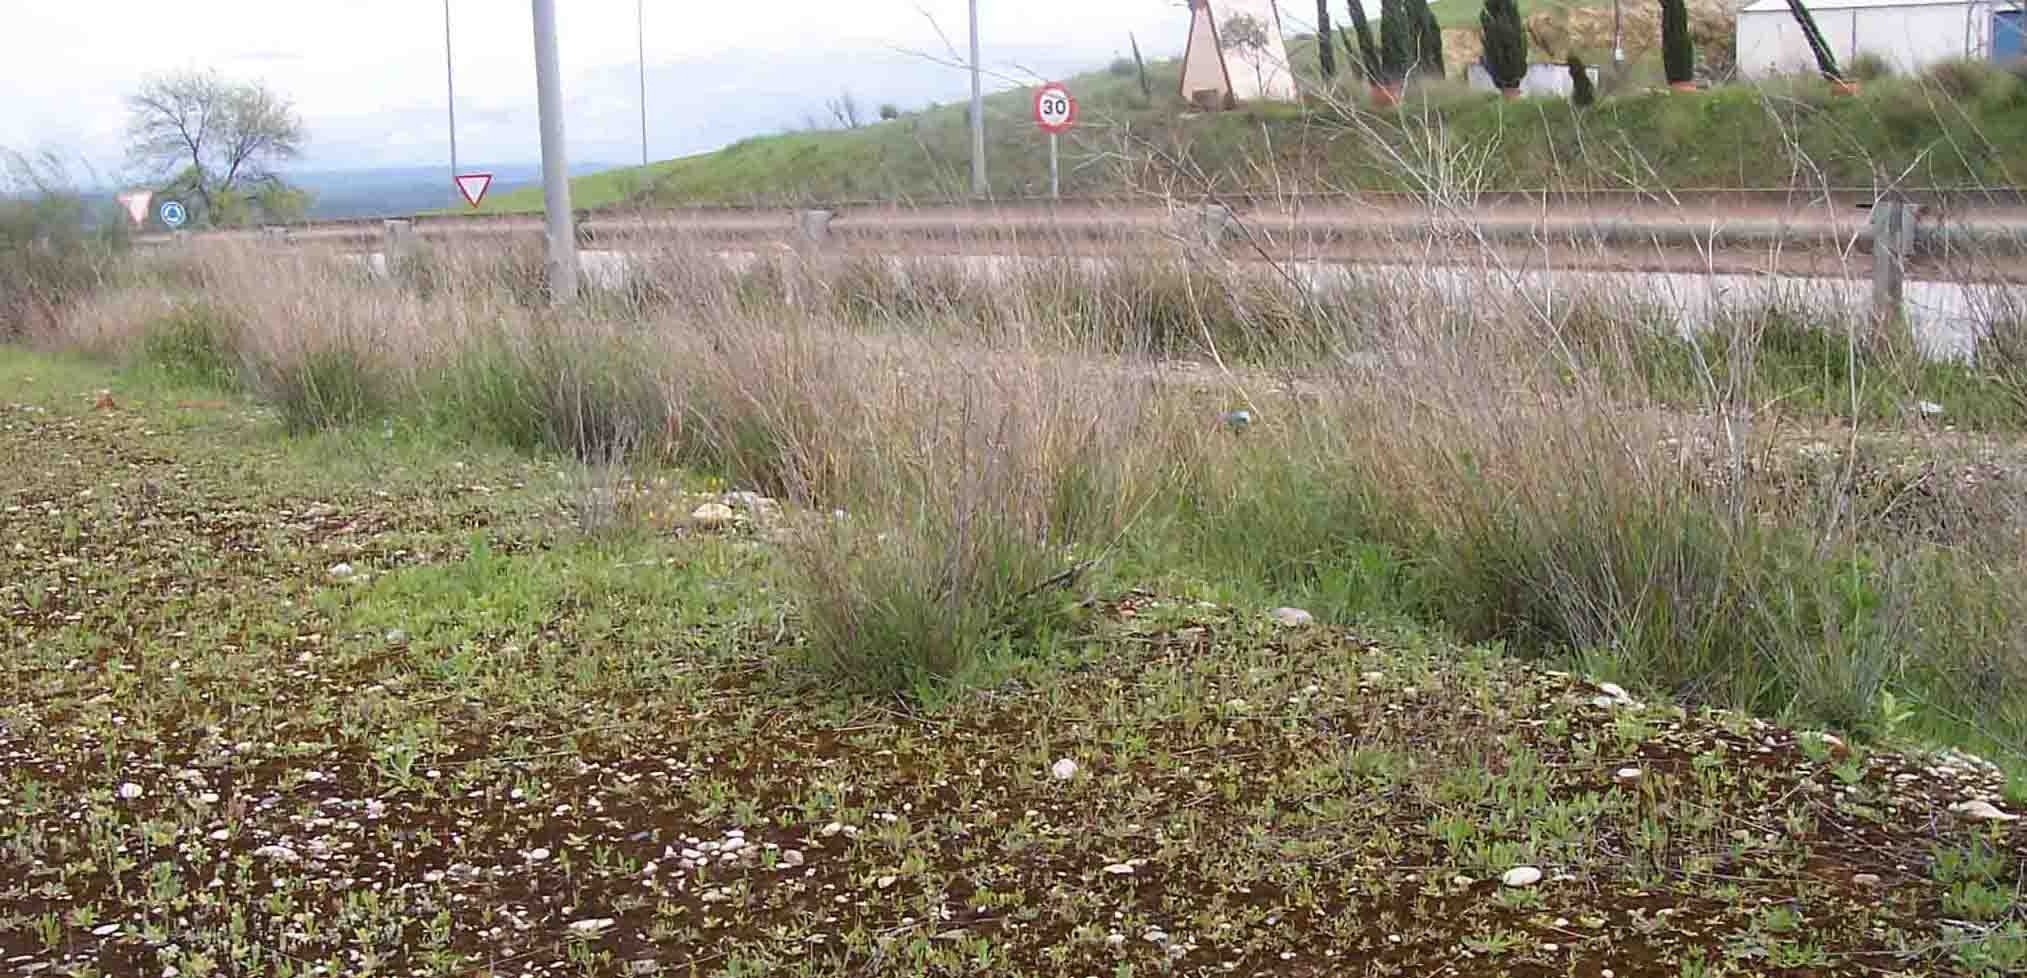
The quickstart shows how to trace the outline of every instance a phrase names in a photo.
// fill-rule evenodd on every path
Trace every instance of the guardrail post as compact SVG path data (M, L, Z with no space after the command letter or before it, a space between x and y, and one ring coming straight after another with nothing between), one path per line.
M414 269L417 250L417 242L412 219L385 219L383 223L382 268L389 279L401 279Z
M1885 197L1876 201L1871 208L1871 231L1873 266L1872 312L1875 325L1886 325L1901 321L1903 311L1906 263L1915 243L1915 221L1912 207L1899 197Z
M830 237L830 223L835 215L834 211L823 209L807 209L796 212L796 233L798 242L805 245L819 246L827 243Z
M1206 204L1195 211L1195 234L1197 243L1214 250L1221 248L1233 232L1236 220L1233 210L1228 206L1220 204Z

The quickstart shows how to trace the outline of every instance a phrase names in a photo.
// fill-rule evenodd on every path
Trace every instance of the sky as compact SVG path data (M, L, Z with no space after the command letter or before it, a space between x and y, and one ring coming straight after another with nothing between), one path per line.
M125 98L151 73L213 68L226 78L261 81L293 100L310 134L299 168L329 169L436 165L448 161L444 4L439 0L206 0L196 17L163 17L160 0L0 0L9 43L0 71L0 147L83 158L110 183L137 177L124 163ZM720 0L640 0L646 56L649 157L662 159L711 149L746 136L796 128L825 115L825 102L848 89L869 113L886 101L908 108L966 98L969 83L963 70L930 59L962 59L967 23L966 0L780 0L764 5ZM982 61L1000 86L1097 67L1128 51L1131 32L1150 58L1180 54L1189 18L1182 0L979 0ZM521 0L450 0L459 157L473 165L539 161L531 5ZM637 164L641 156L635 0L557 0L570 161ZM1282 4L1285 29L1304 30L1307 4Z

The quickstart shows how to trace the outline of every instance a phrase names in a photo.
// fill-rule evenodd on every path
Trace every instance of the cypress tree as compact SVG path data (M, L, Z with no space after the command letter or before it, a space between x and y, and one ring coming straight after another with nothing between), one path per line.
M1685 84L1694 82L1694 53L1693 42L1690 36L1686 0L1661 0L1662 14L1662 41L1665 76L1671 84Z
M1369 83L1380 84L1385 82L1381 48L1375 41L1371 25L1362 0L1348 0L1348 6L1356 38L1356 49L1359 59L1360 69Z
M1321 77L1326 84L1333 79L1336 72L1334 45L1334 37L1332 33L1328 5L1330 0L1317 0L1317 23L1316 38L1318 46L1319 69Z
M1425 0L1410 0L1415 17L1418 33L1416 59L1418 73L1439 79L1444 76L1445 70L1441 29L1436 17Z
M1380 84L1395 84L1401 81L1415 61L1420 30L1417 21L1409 5L1411 0L1382 0L1380 24Z
M1525 78L1527 61L1527 41L1517 0L1484 0L1480 23L1486 65L1495 85L1502 90L1517 89Z
M1828 46L1812 14L1801 0L1786 0L1790 9L1812 51L1821 72L1828 80L1842 81L1843 77L1833 51Z

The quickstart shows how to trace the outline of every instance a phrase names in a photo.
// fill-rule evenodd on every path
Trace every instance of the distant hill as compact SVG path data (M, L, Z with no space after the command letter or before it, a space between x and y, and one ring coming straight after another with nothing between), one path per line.
M1351 72L1340 70L1326 97L1305 104L1255 103L1231 111L1197 112L1179 96L1179 61L1149 62L1146 91L1130 58L1064 80L1079 103L1079 124L1061 139L1061 182L1064 195L1128 195L1149 199L1198 199L1205 194L1386 191L1467 195L1483 191L1686 190L1789 187L1795 178L1844 188L1873 186L1880 173L1896 174L1907 188L2014 187L2027 169L2027 81L1989 62L1938 68L1931 77L1887 77L1866 81L1856 96L1838 96L1816 75L1714 85L1696 93L1670 92L1661 71L1656 10L1625 10L1627 64L1604 73L1596 106L1581 110L1559 96L1507 100L1469 87L1457 77L1479 51L1476 28L1456 25L1444 31L1448 78L1412 81L1400 108L1380 107ZM737 204L760 206L849 206L858 202L941 203L970 198L968 109L961 101L847 129L807 130L746 138L715 151L574 179L574 206ZM1031 88L989 94L985 110L990 194L997 200L1032 198L1047 193L1047 140L1031 119ZM1594 65L1609 65L1613 10L1598 0L1562 0L1537 6L1529 16L1530 59L1549 63L1575 53ZM1706 65L1720 70L1730 55L1733 0L1690 0L1690 27ZM1289 62L1307 89L1320 90L1314 36L1289 38ZM543 206L539 192L522 188L488 197L486 212L536 212ZM1482 0L1437 0L1441 23L1467 22ZM1937 99L1952 90L1966 93L1947 105ZM1942 147L1977 147L1975 152L1934 152ZM1340 69L1356 61L1339 48Z
M302 170L285 173L283 178L314 193L310 219L339 219L404 216L444 208L452 202L454 193L447 164L441 166L372 168L353 170ZM495 176L488 197L524 187L539 187L541 173L539 164L496 164L476 163L460 167L466 172L491 172ZM611 164L593 162L571 165L572 177L583 177L613 168Z

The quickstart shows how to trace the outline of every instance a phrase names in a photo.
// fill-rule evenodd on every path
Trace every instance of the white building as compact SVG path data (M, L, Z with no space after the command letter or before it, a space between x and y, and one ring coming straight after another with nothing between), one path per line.
M1528 64L1520 88L1521 94L1528 96L1570 96L1574 89L1574 82L1565 63L1537 63ZM1496 91L1496 86L1487 68L1481 62L1473 62L1466 66L1466 79L1472 89L1484 91ZM1585 66L1595 90L1601 79L1600 69L1594 66Z
M1879 55L1899 73L1916 72L1936 62L1954 58L2003 59L2020 55L2020 5L2009 0L1804 0L1840 65L1848 65L1856 53ZM1816 62L1800 27L1785 0L1756 0L1739 13L1736 26L1736 49L1739 71L1749 77L1816 70Z
M1200 92L1209 92L1213 101L1221 103L1227 95L1238 101L1269 100L1292 101L1298 97L1294 76L1289 67L1276 0L1191 0L1191 23L1183 61L1181 96L1186 100L1195 100Z

